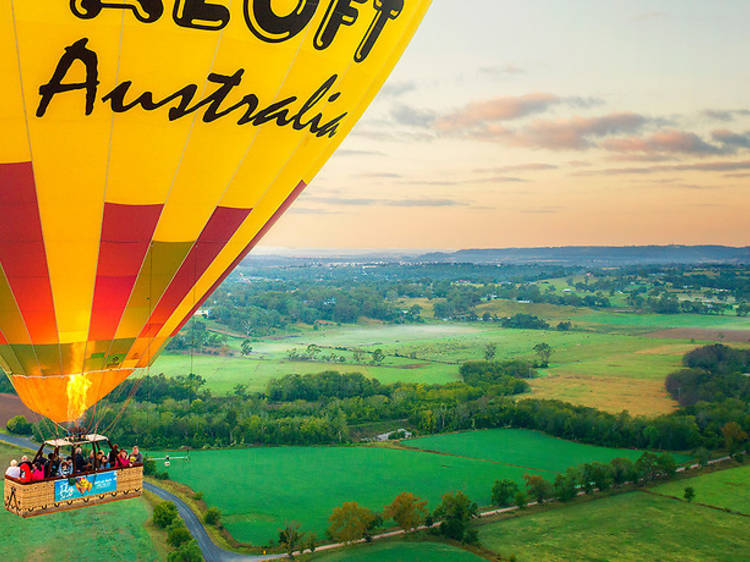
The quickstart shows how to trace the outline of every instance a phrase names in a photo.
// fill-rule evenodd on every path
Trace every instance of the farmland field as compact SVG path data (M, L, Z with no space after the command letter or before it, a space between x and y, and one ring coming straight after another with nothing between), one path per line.
M743 467L720 471L685 480L670 482L654 488L655 492L682 498L686 485L694 488L696 495L694 501L722 508L727 508L750 515L750 466Z
M667 560L684 561L721 560L732 561L746 558L750 543L747 518L642 492L632 492L581 504L559 508L546 512L493 523L479 528L479 538L483 545L505 557L514 554L520 562L540 560L606 560L610 559L639 561L648 560Z
M220 508L226 528L238 541L261 545L278 536L278 530L288 521L299 521L303 529L323 536L331 510L345 501L356 501L374 510L380 510L401 492L410 491L428 500L432 510L444 492L462 490L481 505L489 505L491 488L495 480L509 478L521 484L525 473L539 473L551 477L551 472L564 470L569 465L622 455L623 451L568 443L536 432L507 430L492 432L480 432L480 441L488 435L500 436L507 431L510 437L504 439L515 446L502 457L496 448L494 454L478 458L468 458L418 451L381 447L282 447L203 451L192 453L190 462L174 463L168 469L171 478L202 492L207 503ZM470 432L458 435L473 445L476 439Z
M2 533L0 544L0 555L9 560L88 560L88 553L100 553L102 557L114 560L135 560L152 561L163 560L166 554L157 549L149 534L146 525L151 516L151 509L145 499L140 498L38 517L23 519L4 510L0 511L0 526ZM0 465L4 470L11 458L17 458L29 452L0 443ZM79 551L75 556L71 549Z
M540 432L521 429L491 429L476 431L438 435L406 440L404 444L416 448L487 460L525 467L543 468L555 472L563 472L567 467L595 461L608 462L615 457L625 457L635 461L643 451L628 449L616 449L583 444L550 437ZM678 463L689 458L677 455Z
M353 547L336 551L332 553L323 553L308 558L322 562L349 561L356 562L412 562L416 561L423 562L477 562L484 559L468 551L446 544L430 542L410 542L400 541L366 545Z
M151 369L152 374L162 372L171 376L193 372L206 378L210 389L219 394L229 393L236 384L245 384L250 391L264 391L270 379L292 373L305 374L331 370L342 372L360 372L385 384L396 382L416 382L428 384L442 384L459 379L458 368L462 361L483 359L486 345L496 344L497 359L534 359L533 345L546 341L553 349L550 368L542 371L543 377L531 381L534 396L561 399L618 412L625 408L636 415L670 412L676 405L663 389L663 379L670 372L679 367L682 355L694 347L688 340L649 338L629 335L571 331L503 329L494 324L476 323L442 323L435 324L364 326L341 326L282 337L264 338L252 342L253 350L249 357L204 355L162 353ZM370 365L367 354L363 363L355 363L353 349L372 352L379 347L386 355L381 366ZM302 354L310 343L320 347L320 352L317 360L291 361L286 352L292 348ZM332 353L345 362L322 361L322 357ZM227 344L231 350L239 347L238 338L230 338Z

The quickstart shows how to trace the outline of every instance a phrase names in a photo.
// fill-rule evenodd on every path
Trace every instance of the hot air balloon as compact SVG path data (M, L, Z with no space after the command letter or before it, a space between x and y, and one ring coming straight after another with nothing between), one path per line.
M136 370L148 367L160 351L307 186L364 112L406 47L428 7L429 0L79 0L50 2L0 0L0 225L0 364L26 406L57 423L74 421Z

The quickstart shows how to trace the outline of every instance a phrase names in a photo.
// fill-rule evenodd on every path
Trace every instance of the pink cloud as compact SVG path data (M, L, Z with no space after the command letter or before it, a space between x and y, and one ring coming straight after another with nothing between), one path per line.
M545 112L550 106L563 102L562 98L551 94L543 93L532 93L526 95L511 97L503 97L481 102L470 103L463 108L451 114L445 115L437 120L436 126L439 130L450 131L465 129L490 122L504 121L517 119L531 114Z
M627 153L636 152L649 154L656 153L664 153L702 155L708 155L719 154L723 152L721 148L706 142L694 133L674 130L667 130L658 132L646 137L638 137L634 136L622 138L608 139L602 142L602 147L610 151Z

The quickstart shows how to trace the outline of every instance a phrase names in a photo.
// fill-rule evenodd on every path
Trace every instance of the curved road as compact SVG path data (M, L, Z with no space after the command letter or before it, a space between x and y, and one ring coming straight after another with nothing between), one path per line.
M179 514L184 521L186 526L199 545L204 559L208 562L222 562L253 561L279 559L285 556L281 554L262 556L252 556L244 555L225 550L216 545L211 539L198 516L193 512L183 500L164 489L144 481L144 489L156 495L163 500L172 501L176 506ZM36 451L39 445L27 438L0 433L0 441Z

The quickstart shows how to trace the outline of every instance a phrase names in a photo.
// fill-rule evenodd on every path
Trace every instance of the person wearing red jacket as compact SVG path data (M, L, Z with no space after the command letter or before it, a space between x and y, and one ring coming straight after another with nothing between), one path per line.
M28 457L24 455L21 459L21 462L19 463L20 475L19 479L23 482L32 482L32 472L33 468L31 463L28 459Z

